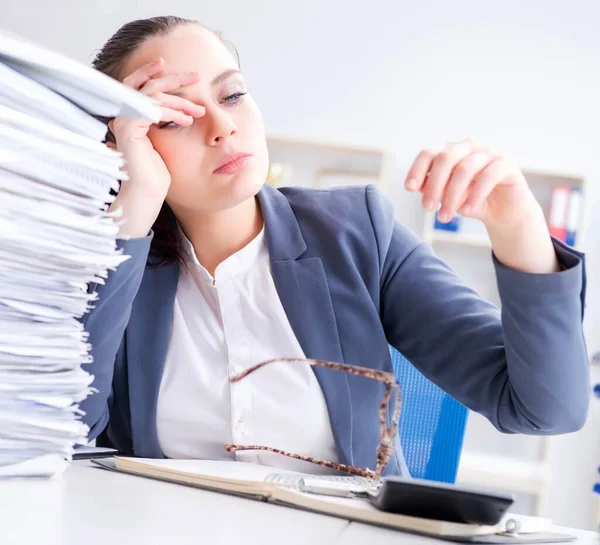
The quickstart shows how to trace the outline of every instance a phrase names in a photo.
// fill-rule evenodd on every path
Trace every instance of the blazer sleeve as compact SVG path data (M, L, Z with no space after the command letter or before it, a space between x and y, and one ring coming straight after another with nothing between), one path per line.
M367 204L376 238L380 269L381 319L388 341L428 378L465 406L487 417L496 428L504 433L557 434L579 430L586 421L591 391L588 360L582 325L586 284L584 256L553 239L561 271L550 274L534 274L519 272L504 266L493 257L502 310L486 302L460 280L447 265L436 256L430 246L419 241L413 233L395 221L392 206L372 186L367 191Z
M104 284L90 284L88 290L96 292L98 297L93 308L83 318L84 329L89 333L89 342L91 346L92 363L85 366L85 370L94 376L92 386L99 391L90 395L80 405L85 414L83 420L90 428L88 439L93 441L103 430L109 421L109 404L112 397L112 382L116 356L122 341L124 333L130 317L133 302L141 284L150 248L153 233L146 237L126 240L117 239L117 249L122 249L124 254L131 256L128 260L120 264L115 271L110 271Z

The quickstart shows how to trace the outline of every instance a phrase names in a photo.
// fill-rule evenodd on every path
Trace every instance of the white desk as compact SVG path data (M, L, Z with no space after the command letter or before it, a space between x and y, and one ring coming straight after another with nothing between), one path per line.
M187 545L217 545L228 543L240 545L296 544L325 545L363 545L370 542L379 545L431 545L447 543L298 510L143 478L106 471L82 461L73 463L61 479L53 481L0 481L0 544L5 545ZM578 545L598 545L597 533L565 529L556 530L578 535Z
M451 542L439 540L433 540L424 536L413 535L409 534L401 534L396 531L357 523L351 523L343 530L336 543L340 545L447 545L451 545ZM598 534L596 532L559 527L554 527L553 531L570 535L574 535L578 538L576 542L572 542L572 545L598 545L600 542ZM569 545L568 542L563 545Z
M0 481L0 545L216 545L225 544L248 545L273 543L289 545L312 544L317 545L334 544L348 522L343 520L276 506L265 503L108 471L92 466L86 460L72 464L59 481Z

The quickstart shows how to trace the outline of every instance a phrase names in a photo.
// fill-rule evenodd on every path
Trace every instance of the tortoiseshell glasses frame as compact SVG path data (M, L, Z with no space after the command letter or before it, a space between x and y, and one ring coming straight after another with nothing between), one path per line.
M230 383L237 383L254 372L268 365L275 363L302 363L348 373L366 378L373 379L384 383L385 389L380 406L379 416L380 420L380 443L377 449L375 470L361 468L340 463L332 462L301 455L266 446L229 444L224 447L229 452L249 450L263 450L326 467L335 470L370 479L377 481L388 463L393 453L397 434L401 405L401 392L397 379L393 373L362 367L320 360L288 358L279 358L258 363L237 375L230 378ZM395 405L391 425L387 426L387 414L393 388L395 388Z

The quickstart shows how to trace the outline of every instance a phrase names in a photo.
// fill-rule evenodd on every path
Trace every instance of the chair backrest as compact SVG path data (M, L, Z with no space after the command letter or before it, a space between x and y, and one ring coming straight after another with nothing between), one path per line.
M466 424L468 410L421 374L397 349L391 348L393 367L402 391L402 406L399 424L399 435L405 458L411 477L453 483L456 479Z

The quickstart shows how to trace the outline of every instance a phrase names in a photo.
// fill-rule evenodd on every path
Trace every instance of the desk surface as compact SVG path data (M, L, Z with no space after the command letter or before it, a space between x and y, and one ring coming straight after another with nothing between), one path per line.
M326 545L362 545L366 543L420 545L438 544L443 542L293 509L168 483L106 471L82 461L73 463L62 478L54 481L24 480L0 482L0 543L7 545L77 545L161 544L236 543L242 545L295 544ZM556 529L567 533L576 534L581 545L599 545L596 533L566 529Z

